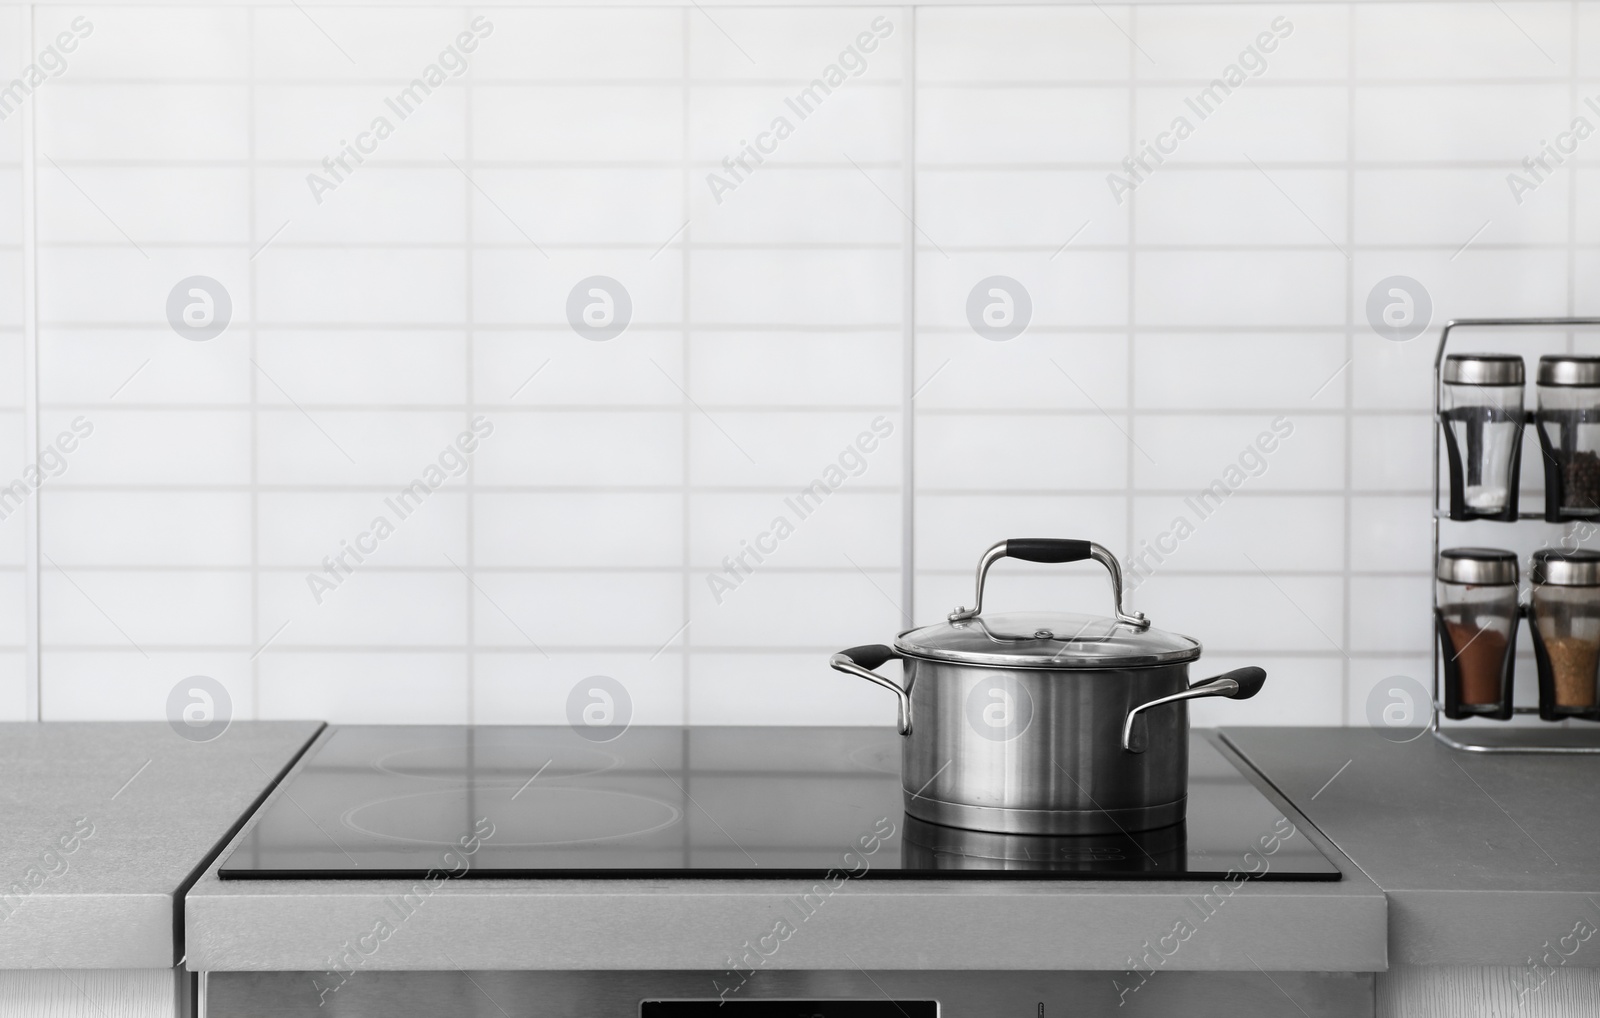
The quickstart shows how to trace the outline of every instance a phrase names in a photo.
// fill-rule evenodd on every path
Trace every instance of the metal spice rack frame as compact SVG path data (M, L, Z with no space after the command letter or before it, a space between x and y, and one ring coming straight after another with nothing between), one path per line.
M1600 754L1600 725L1580 729L1513 726L1489 728L1458 726L1447 733L1440 724L1444 713L1443 657L1437 632L1431 640L1433 660L1432 707L1428 729L1434 738L1455 750L1480 753ZM1433 364L1432 551L1430 562L1430 588L1435 620L1440 610L1435 572L1440 557L1441 520L1452 519L1449 507L1441 508L1441 485L1440 480L1442 367L1451 331L1462 328L1490 328L1513 329L1538 328L1572 329L1600 327L1600 317L1562 317L1558 318L1482 318L1449 320L1442 328ZM1499 522L1548 521L1546 511L1532 512L1518 509L1499 517ZM1539 714L1539 707L1512 706L1513 714ZM1516 491L1508 492L1508 505L1516 506ZM1508 652L1515 657L1514 646Z

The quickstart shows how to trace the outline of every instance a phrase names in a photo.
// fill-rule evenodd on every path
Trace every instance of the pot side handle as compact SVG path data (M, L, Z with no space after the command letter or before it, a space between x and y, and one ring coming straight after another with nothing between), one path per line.
M1156 699L1132 708L1126 716L1122 738L1123 750L1132 753L1143 753L1148 747L1147 730L1140 713L1166 704L1206 697L1224 697L1243 700L1258 694L1267 676L1263 669L1251 666L1237 669L1195 684L1178 693Z
M862 678L888 689L896 694L898 703L898 733L904 736L911 734L911 707L908 693L903 687L872 670L899 656L891 647L884 645L863 645L845 650L833 655L830 660L830 666L835 670Z

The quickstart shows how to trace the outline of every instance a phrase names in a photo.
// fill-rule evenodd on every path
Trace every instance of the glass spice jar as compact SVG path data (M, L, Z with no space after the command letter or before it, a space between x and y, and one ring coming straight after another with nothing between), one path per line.
M1455 548L1441 551L1437 567L1437 600L1443 631L1441 635L1448 657L1447 675L1454 674L1458 686L1455 697L1463 714L1498 713L1511 694L1505 683L1518 613L1518 564L1516 555L1509 551L1485 548Z
M1567 551L1540 549L1532 557L1532 615L1550 672L1548 696L1542 685L1543 713L1573 713L1593 710L1596 704L1597 667L1600 663L1600 554L1585 550Z
M1546 454L1553 462L1559 482L1559 514L1563 518L1600 516L1600 357L1565 355L1548 355L1540 358L1537 374L1537 420Z
M1441 412L1451 467L1451 483L1463 505L1465 518L1495 516L1508 511L1518 480L1515 469L1523 421L1524 362L1520 356L1491 354L1453 354L1446 357L1442 370Z

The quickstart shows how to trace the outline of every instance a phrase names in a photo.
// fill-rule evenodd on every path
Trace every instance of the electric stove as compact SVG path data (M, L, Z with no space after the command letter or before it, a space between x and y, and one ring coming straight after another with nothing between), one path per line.
M814 878L840 874L863 879L1221 879L1231 874L1266 880L1339 880L1339 870L1305 837L1285 833L1292 824L1245 772L1197 732L1192 739L1187 821L1155 831L1068 837L993 834L927 824L903 813L898 737L892 730L855 728L635 727L619 733L559 727L345 726L327 730L285 781L287 785L219 867L220 879L503 878Z

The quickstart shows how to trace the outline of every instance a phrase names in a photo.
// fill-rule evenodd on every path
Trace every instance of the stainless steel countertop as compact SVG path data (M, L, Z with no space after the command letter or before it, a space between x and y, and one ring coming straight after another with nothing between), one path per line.
M689 969L722 971L767 933L808 882L775 880L493 880L449 881L403 922L388 901L411 888L409 881L219 881L214 861L186 897L188 967L193 970L324 970L356 966L336 960L345 951L359 952L361 969ZM766 965L785 969L1125 969L1184 919L1198 927L1161 967L1197 970L1375 971L1386 968L1387 905L1380 890L1269 789L1268 796L1340 866L1345 878L1338 883L1249 883L1201 925L1194 902L1210 886L1199 882L1043 881L851 881L836 892L816 918L784 941ZM367 936L381 918L396 928L381 941Z
M1240 728L1221 732L1390 897L1390 962L1399 965L1522 965L1559 945L1580 919L1600 928L1600 756L1487 755L1453 751L1427 736L1399 745L1368 729ZM1600 967L1600 938L1587 939L1563 964Z
M0 723L0 895L0 968L171 968L182 956L182 929L175 901L181 890L277 776L320 730L321 722L235 722L220 738L205 744L182 739L167 723Z

